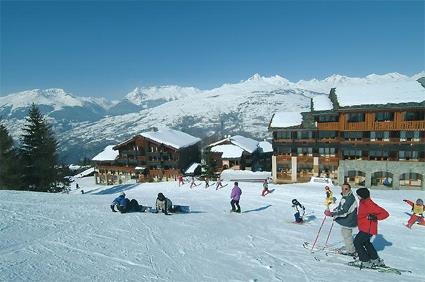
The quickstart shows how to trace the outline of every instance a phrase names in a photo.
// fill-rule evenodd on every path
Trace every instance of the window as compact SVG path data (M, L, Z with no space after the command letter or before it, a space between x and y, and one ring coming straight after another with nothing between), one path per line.
M418 155L419 157L418 151L399 151L399 160L418 160Z
M312 131L297 131L297 139L312 139L313 137Z
M394 119L394 112L379 112L375 113L375 121L393 121Z
M370 139L371 141L375 141L376 139L376 133L373 131L371 131L370 134Z
M409 112L405 112L404 116L404 120L407 121L414 121L425 120L425 112L415 111L416 112L407 111Z
M420 136L419 131L414 131L413 138L414 141L419 141L420 140Z
M364 122L365 120L365 113L348 113L347 116L347 121L350 122Z
M344 132L344 139L347 140L361 140L363 136L363 132L361 131L348 131Z
M277 147L277 153L280 155L291 155L291 148L289 147Z
M300 148L301 147L297 148L297 154L300 156L312 156L313 149L311 148L313 147L302 147Z
M338 122L338 116L330 115L322 115L318 117L318 122Z
M335 148L319 148L319 155L323 157L335 156Z
M335 139L337 136L337 132L335 131L320 131L319 134L319 138L322 139Z
M400 134L400 141L419 141L420 139L420 135L419 131L401 131Z
M350 150L343 150L343 153L344 159L361 159L362 154L362 150L352 149Z
M371 141L377 141L375 140L382 141L389 141L390 136L390 132L388 131L373 131L371 132L370 133L370 137Z
M276 132L276 139L291 139L291 132L289 131L280 131Z

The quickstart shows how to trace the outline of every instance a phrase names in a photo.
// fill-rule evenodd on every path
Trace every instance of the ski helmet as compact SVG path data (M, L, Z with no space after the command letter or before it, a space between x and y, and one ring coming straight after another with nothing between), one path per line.
M419 198L416 200L416 204L419 205L423 205L423 200Z
M293 205L297 205L300 203L296 200L298 199L293 199L292 202Z
M125 197L125 193L124 192L120 192L121 193L118 195L123 196Z

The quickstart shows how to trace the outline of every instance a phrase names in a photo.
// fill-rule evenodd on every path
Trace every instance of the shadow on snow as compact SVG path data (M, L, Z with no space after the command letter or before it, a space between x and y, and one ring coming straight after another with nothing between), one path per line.
M266 205L268 206L258 207L260 208L245 211L241 212L244 213L255 212L267 209L268 208L273 205Z

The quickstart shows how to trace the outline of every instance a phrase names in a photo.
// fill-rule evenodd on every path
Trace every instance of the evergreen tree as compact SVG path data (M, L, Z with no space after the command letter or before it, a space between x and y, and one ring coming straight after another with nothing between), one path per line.
M22 139L20 152L23 166L23 185L25 190L45 192L57 192L64 189L62 170L58 165L57 146L57 142L50 127L37 107L33 104L26 119L26 124L23 129L24 133Z
M213 157L213 154L208 150L204 152L204 156L203 161L201 166L202 172L202 176L205 180L205 178L214 179L216 178L216 172L215 174L217 163L216 165L216 161Z
M13 140L8 131L4 125L0 123L0 189L18 189L20 186L19 179L20 181L19 172L19 162L15 148L13 146Z

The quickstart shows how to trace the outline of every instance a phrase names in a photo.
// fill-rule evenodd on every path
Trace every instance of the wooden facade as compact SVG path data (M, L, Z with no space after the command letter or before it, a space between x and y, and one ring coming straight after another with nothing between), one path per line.
M200 161L200 152L198 144L193 145L178 149L173 147L150 139L140 135L138 135L120 144L117 145L112 149L120 151L117 159L111 164L105 165L100 163L96 167L96 182L103 184L119 184L127 181L133 179L137 182L166 181L171 180L176 180L177 176L182 173L182 170L188 167L191 163Z
M415 105L397 107L393 105L386 107L382 105L373 107L340 108L336 110L304 113L311 117L313 122L309 123L304 122L300 125L288 128L269 128L273 133L273 147L276 166L276 182L301 182L308 179L304 175L328 177L337 180L340 160L386 161L397 162L410 162L425 163L425 108L422 103L414 103ZM343 181L352 179L358 185L362 185L365 180L362 175L358 175L354 172L346 173ZM425 179L425 171L421 174L412 176L410 180L399 179L403 182L416 183L421 187ZM388 179L391 172L386 171L381 173L376 172L375 178L382 184L384 179Z

